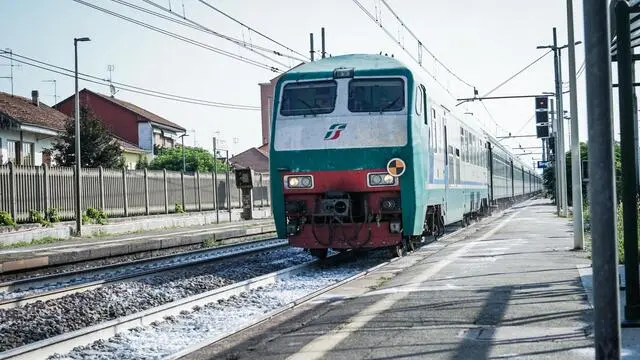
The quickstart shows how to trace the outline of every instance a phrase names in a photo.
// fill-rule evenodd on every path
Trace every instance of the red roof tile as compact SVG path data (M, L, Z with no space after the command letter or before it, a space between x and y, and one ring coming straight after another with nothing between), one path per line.
M40 102L39 106L34 105L31 100L20 96L15 96L4 92L0 92L0 112L5 114L23 124L33 125L55 130L64 130L66 122L70 117Z

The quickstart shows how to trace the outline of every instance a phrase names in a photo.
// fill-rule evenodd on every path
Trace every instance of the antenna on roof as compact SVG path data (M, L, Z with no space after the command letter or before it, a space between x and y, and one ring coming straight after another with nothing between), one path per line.
M107 65L107 69L109 73L109 80L108 78L110 93L112 99L117 92L116 88L113 86L112 81L112 72L115 70L115 66L110 64L111 65Z

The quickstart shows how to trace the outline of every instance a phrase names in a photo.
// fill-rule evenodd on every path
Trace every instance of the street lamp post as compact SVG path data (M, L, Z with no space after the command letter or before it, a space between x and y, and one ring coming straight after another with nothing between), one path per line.
M81 204L82 206L81 197L82 197L81 190L81 162L80 143L81 145L80 136L80 113L78 83L78 66L77 43L90 41L90 38L86 37L74 38L75 71L75 150L75 165L76 173L75 180L76 204L75 208L76 226L76 235L81 236L82 227Z
M185 132L184 134L180 135L180 137L182 140L182 155L183 165L182 172L184 173L186 170L186 161L185 150L184 137L189 135Z

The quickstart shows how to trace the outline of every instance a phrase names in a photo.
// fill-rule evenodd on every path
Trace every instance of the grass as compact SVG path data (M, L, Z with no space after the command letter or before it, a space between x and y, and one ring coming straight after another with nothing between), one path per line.
M9 244L0 244L0 249L7 249L24 247L31 246L48 244L60 242L67 240L64 238L58 238L50 236L32 240L30 242L24 241L17 242Z
M624 215L622 203L618 203L616 210L616 243L618 264L624 264L625 253L624 246L623 219ZM592 239L590 231L590 226L591 220L589 206L584 206L584 222L585 234L584 249L588 254L587 258L591 259L592 249ZM640 240L640 226L638 228L638 237ZM640 242L639 240L638 248L638 252L640 256ZM640 203L638 203L639 211L640 214ZM640 224L640 218L638 223Z

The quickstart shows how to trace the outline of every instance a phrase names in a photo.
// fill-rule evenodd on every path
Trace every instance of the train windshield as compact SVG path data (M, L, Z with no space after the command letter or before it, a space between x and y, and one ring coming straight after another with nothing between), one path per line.
M280 114L284 116L316 115L321 114L327 114L334 111L336 98L337 84L334 80L328 81L319 81L299 83L289 83L283 87L282 104L280 110Z
M399 111L404 108L404 83L402 79L355 79L349 82L349 92L348 107L351 112L376 112Z

